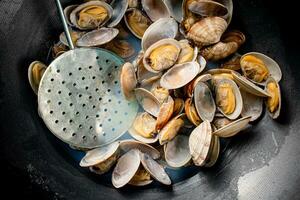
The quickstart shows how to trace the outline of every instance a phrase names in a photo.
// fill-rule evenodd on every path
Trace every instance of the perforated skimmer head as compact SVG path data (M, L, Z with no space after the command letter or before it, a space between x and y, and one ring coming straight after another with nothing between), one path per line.
M65 53L52 62L45 72L40 83L38 94L38 103L40 114L46 125L52 133L65 142L74 146L84 148L91 148L101 146L114 141L126 132L134 120L138 110L138 106L136 102L130 102L126 101L121 92L119 81L120 69L123 63L122 59L108 51L101 49L80 48L80 49L71 50Z

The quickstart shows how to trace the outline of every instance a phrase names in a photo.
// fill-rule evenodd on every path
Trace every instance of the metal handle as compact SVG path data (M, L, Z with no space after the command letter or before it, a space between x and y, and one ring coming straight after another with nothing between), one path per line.
M69 45L69 47L72 51L74 48L74 46L71 36L68 26L64 13L60 0L56 0L56 4L57 4L58 11L60 15L61 20L63 24L64 30L67 40L67 41Z

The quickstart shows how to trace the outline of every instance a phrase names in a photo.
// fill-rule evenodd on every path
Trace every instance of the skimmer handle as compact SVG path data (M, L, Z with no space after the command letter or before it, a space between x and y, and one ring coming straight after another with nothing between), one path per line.
M64 13L60 0L56 0L56 2L59 14L60 14L60 17L63 24L64 30L67 40L68 44L69 44L69 48L73 50L74 48L74 46L71 36L68 26Z

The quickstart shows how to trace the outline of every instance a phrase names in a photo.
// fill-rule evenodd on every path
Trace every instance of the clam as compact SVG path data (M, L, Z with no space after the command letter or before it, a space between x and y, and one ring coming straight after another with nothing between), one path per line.
M173 39L167 38L169 39L163 39L151 45L146 51L144 55L143 62L145 68L149 71L154 73L158 73L171 67L175 64L178 58L181 48L179 42Z
M209 152L206 160L204 166L207 167L211 167L216 163L219 156L220 150L220 140L218 136L214 135L212 136L212 140Z
M223 116L220 117L215 117L212 123L215 127L217 129L219 129L223 127L232 122L233 121Z
M96 30L94 30L83 35L76 41L77 46L82 47L93 47L100 46L107 43L111 41L118 35L119 31L118 29L114 28L103 28L105 27L101 28Z
M159 143L162 145L169 141L171 141L178 133L180 129L184 124L184 119L185 114L181 114L175 117L171 120L160 130L159 135Z
M213 134L224 138L231 137L235 135L245 128L249 123L251 119L251 116L247 116L234 121L226 125L221 128L216 130Z
M149 27L145 32L142 38L141 44L143 51L145 51L153 44L159 41L160 40L168 38L172 38L174 39L178 33L178 25L176 21L172 18L162 18L152 23Z
M147 90L143 88L137 88L133 91L135 91L135 95L137 100L141 106L142 106L145 111L154 116L157 117L159 113L160 107L160 103L158 99L150 92Z
M28 69L28 79L31 87L35 94L39 93L38 92L39 85L43 75L47 67L45 64L39 61L35 61L31 63Z
M82 36L86 34L85 32L77 31L75 31L71 29L70 32L73 43L73 44L77 44L76 43ZM67 41L65 33L64 32L60 34L59 39L60 37L60 42L67 46L69 46L68 41Z
M200 51L201 55L207 60L211 60L215 61L226 58L236 52L241 45L245 42L245 38L244 34L238 31L232 31L227 33L222 36L221 41L211 46L205 48Z
M178 59L177 58L176 64L181 64L183 63L195 61L197 57L198 53L198 49L197 47L193 47L189 44L188 40L180 40L179 43L181 47L181 50Z
M160 152L156 149L150 145L146 144L142 142L130 139L128 140L124 140L120 141L120 150L127 152L133 149L138 149L140 151L149 155L154 159L158 159L160 156Z
M194 100L196 109L198 114L202 121L208 120L210 123L213 120L216 109L214 98L211 91L207 85L208 84L206 84L202 82L198 82L196 86L195 85L194 96Z
M52 48L52 54L53 58L56 58L64 53L69 50L68 46L64 45L63 43L59 41L59 42L54 44Z
M110 144L102 147L96 148L87 152L80 162L80 166L83 167L88 167L90 168L92 172L94 172L98 174L102 174L110 170L110 169L116 162L119 156L119 149L118 151L119 146L119 142L117 141L115 142Z
M251 116L251 117L250 121L254 121L260 117L262 113L263 109L263 100L262 98L247 92L243 90L241 90L241 94L243 99L243 108L241 114L242 117Z
M196 166L201 166L205 165L205 161L206 161L208 156L210 147L212 142L212 130L210 122L206 120L207 121L204 121L198 126L193 130L189 137L189 150L193 161Z
M166 185L170 185L171 183L171 181L168 175L165 171L163 167L154 160L153 159L152 157L147 154L143 153L140 154L141 158L141 162L144 168L150 173L152 177L161 183Z
M125 59L127 59L131 57L135 54L135 50L133 46L126 40L115 39L110 42L106 44L104 48L111 51L115 53L121 57Z
M240 74L236 72L232 72L233 77L235 81L241 88L249 93L250 93L256 96L263 97L268 97L269 95L268 93L244 77L240 75Z
M150 19L146 16L139 10L135 8L132 8L127 10L124 16L124 20L126 25L131 32L138 38L141 39L143 36L145 32L150 25L151 23Z
M211 74L203 74L197 77L191 82L185 86L185 91L188 97L192 97L193 95L194 90L196 86L198 83L199 82L206 82L210 80L211 80L212 77Z
M153 22L156 21L161 18L165 18L170 17L170 14L168 8L165 3L164 0L141 0L141 2L143 9L146 13L147 15Z
M113 10L110 5L104 2L100 1L89 1L91 2L84 3L80 5L73 10L70 15L70 21L71 21L73 25L82 30L84 30L95 29L105 25L112 16Z
M187 98L185 102L185 106L184 107L186 115L190 122L191 122L196 126L198 126L202 121L198 115L198 114L195 107L194 103L193 103L191 98Z
M114 27L118 25L122 19L128 7L128 0L117 0L119 1L114 0L110 5L112 6L113 10L112 16L107 25L109 27Z
M136 118L131 127L128 131L132 137L139 141L146 143L153 143L157 141L158 139L158 137L156 131L156 120L149 114L145 112L144 113L140 113Z
M70 16L71 12L79 5L71 5L64 8L64 14L67 22L69 26L74 26L71 21L70 18Z
M160 85L165 88L168 89L176 89L184 86L193 80L197 75L199 73L203 70L197 62L186 62L188 63L178 64L175 65L171 68L161 77L160 81Z
M182 0L164 0L165 3L169 10L170 14L176 21L180 23L181 22L183 17L182 4Z
M130 185L139 186L143 186L151 184L154 181L152 180L151 179L150 173L146 170L140 165L139 169L137 171L130 181L127 183Z
M164 149L164 156L166 161L168 165L172 167L177 168L187 165L190 161L191 159L191 155L189 151L189 137L185 135L177 135L174 139L165 144Z
M192 1L192 2L188 4L188 9L193 13L204 17L211 16L221 16L219 17L225 16L228 14L228 10L225 6L218 2L210 0L195 0L197 1Z
M140 151L136 149L132 149L119 158L116 166L112 174L112 183L114 187L118 188L122 187L128 183L134 176L138 170L139 168L141 159L140 158Z
M238 118L241 113L243 105L243 102L240 91L235 82L229 79L219 79L215 84L215 89L216 103L218 108L220 112L230 119L234 119Z
M167 123L172 116L174 109L174 101L171 96L168 96L168 97L165 102L163 102L160 108L159 114L158 115L156 124L155 129L156 130L161 130Z
M219 42L222 35L225 31L227 27L227 23L223 18L217 17L208 17L199 21L192 26L188 32L187 37L192 40L196 43L201 46L205 46L213 44Z
M120 83L122 92L125 98L130 101L134 99L134 94L133 92L137 84L137 82L134 68L132 64L130 63L125 63L122 68L120 76Z
M261 85L265 85L266 81L268 77L272 77L278 82L280 81L282 77L282 73L280 68L279 66L274 60L267 56L263 54L256 52L251 52L242 56L240 61L242 72L243 70L243 75L255 83Z
M167 100L169 96L169 90L165 88L162 87L158 84L153 83L151 90L152 94L158 99L161 104Z
M176 116L182 113L184 109L184 100L180 98L175 98L174 101L173 116Z
M280 116L281 104L281 94L280 87L277 81L272 77L270 77L266 82L265 91L271 96L267 98L266 103L267 109L269 113L270 116L274 119L278 118L279 114Z

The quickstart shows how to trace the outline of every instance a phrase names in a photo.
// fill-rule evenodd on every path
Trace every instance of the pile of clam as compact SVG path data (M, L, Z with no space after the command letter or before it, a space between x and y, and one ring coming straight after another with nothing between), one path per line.
M141 109L128 132L135 139L117 141L109 145L87 151L85 157L80 161L80 166L89 168L91 172L102 174L107 172L114 167L112 174L112 184L118 188L128 184L138 186L143 186L152 183L153 179L167 185L171 184L171 180L165 171L164 167L177 168L193 165L204 167L212 167L216 162L220 152L220 139L235 136L262 116L264 103L270 116L275 119L279 116L281 107L281 96L279 82L282 76L279 65L272 58L257 52L252 52L241 55L236 52L245 41L245 36L241 31L227 29L232 17L232 0L185 0L181 1L163 0L116 0L114 1L88 1L80 5L73 5L65 8L65 12L69 25L73 27L71 31L73 40L77 47L101 47L115 52L128 61L123 65L120 75L121 88L124 96L128 101L137 101L140 105ZM39 81L46 67L43 63L36 61L30 65L28 76L33 90L37 92ZM128 41L121 39L127 35L126 29L141 40L141 51L135 55L135 50ZM60 40L53 48L54 58L68 50L65 34L60 34Z

